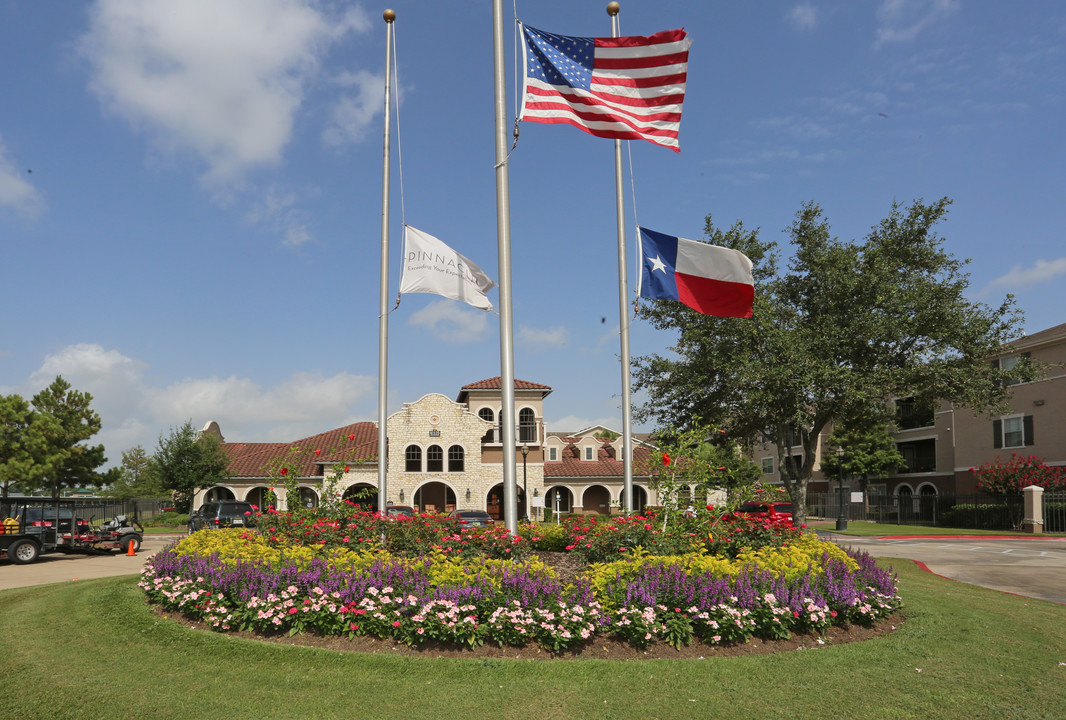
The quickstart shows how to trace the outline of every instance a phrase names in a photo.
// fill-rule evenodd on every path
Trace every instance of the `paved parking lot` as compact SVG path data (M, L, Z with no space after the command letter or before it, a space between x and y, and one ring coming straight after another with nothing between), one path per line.
M18 587L75 581L140 573L147 558L180 536L160 536L146 535L142 543L141 548L135 556L131 557L123 553L99 555L87 555L54 553L42 555L37 562L27 565L17 565L7 560L0 560L0 590Z
M866 538L820 533L823 538L831 539L842 546L865 550L875 557L902 557L922 562L934 573L959 581L1025 596L1066 604L1066 541L1045 539L983 538L934 539L930 538Z

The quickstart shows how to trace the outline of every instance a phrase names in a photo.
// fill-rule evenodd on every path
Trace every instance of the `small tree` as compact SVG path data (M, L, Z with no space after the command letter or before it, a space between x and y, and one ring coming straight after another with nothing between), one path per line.
M190 512L193 497L198 489L222 484L229 476L228 459L221 447L219 438L211 433L200 434L193 427L191 421L186 421L180 428L172 428L168 436L160 436L157 448L150 462L150 470L162 488L173 493L175 505L181 512Z
M827 440L827 449L840 448L844 453L825 452L822 457L821 468L827 479L839 476L842 470L845 477L859 478L860 489L865 493L870 478L883 477L906 465L892 435L893 427L885 422L869 421L850 421L837 426Z
M109 497L121 499L144 498L164 498L170 495L162 485L152 466L151 461L143 447L138 445L122 453L122 464L117 468L118 478L107 493Z
M657 491L664 510L663 527L667 526L670 517L680 512L682 503L688 506L688 499L681 496L681 488L687 487L698 493L719 489L733 491L751 486L760 475L760 470L731 443L720 440L723 431L707 424L697 422L684 431L669 430L659 433L661 454L650 457L643 472L651 477L651 484Z

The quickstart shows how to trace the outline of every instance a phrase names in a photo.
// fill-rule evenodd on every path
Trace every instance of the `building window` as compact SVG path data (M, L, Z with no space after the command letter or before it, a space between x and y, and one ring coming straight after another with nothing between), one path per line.
M478 412L478 416L482 419L495 424L495 416L492 409L486 407L480 409ZM492 443L496 442L495 435L496 428L494 427L488 430L482 440L483 443Z
M584 460L591 461L595 458L593 453L594 449L590 446L586 446L584 449Z
M519 412L519 442L523 443L532 444L537 442L537 433L535 413L531 408L522 408Z
M422 472L422 449L416 445L411 445L406 448L405 455L405 472Z
M426 452L426 468L427 472L443 472L443 449L438 445L430 445Z
M1010 356L999 359L999 368L1004 371L1009 372L1019 369L1028 361L1031 353L1022 353L1022 354ZM1019 384L1021 380L1015 377L1011 377L1005 381L1008 386Z
M761 458L762 474L767 475L774 473L774 459L771 457Z
M448 455L448 472L464 472L464 450L462 446L458 445L449 446Z
M916 403L915 398L909 398L896 400L896 413L899 429L904 430L933 426L935 421L933 409L923 407Z
M1034 444L1033 416L1016 416L993 420L994 442L994 448L1018 448Z
M903 459L904 465L897 471L901 473L931 472L936 470L936 438L923 439L897 443L897 449Z
M558 461L558 448L554 447L550 447L548 450L548 461Z

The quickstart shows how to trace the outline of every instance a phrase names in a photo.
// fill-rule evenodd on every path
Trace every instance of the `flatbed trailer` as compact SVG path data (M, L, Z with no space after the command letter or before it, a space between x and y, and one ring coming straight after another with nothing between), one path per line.
M33 563L43 554L56 552L83 554L108 554L118 551L138 551L143 539L143 529L136 521L128 522L124 516L119 516L110 522L99 526L92 525L95 516L81 517L90 507L79 506L72 500L36 498L0 498L0 559L6 558L17 564Z

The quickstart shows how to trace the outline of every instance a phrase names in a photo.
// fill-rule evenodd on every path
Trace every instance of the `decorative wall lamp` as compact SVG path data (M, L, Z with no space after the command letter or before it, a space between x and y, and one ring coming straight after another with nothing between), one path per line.
M400 488L399 493L399 499L401 503L404 501L404 490Z
M469 501L471 498L471 490L467 487L465 494L465 498Z

